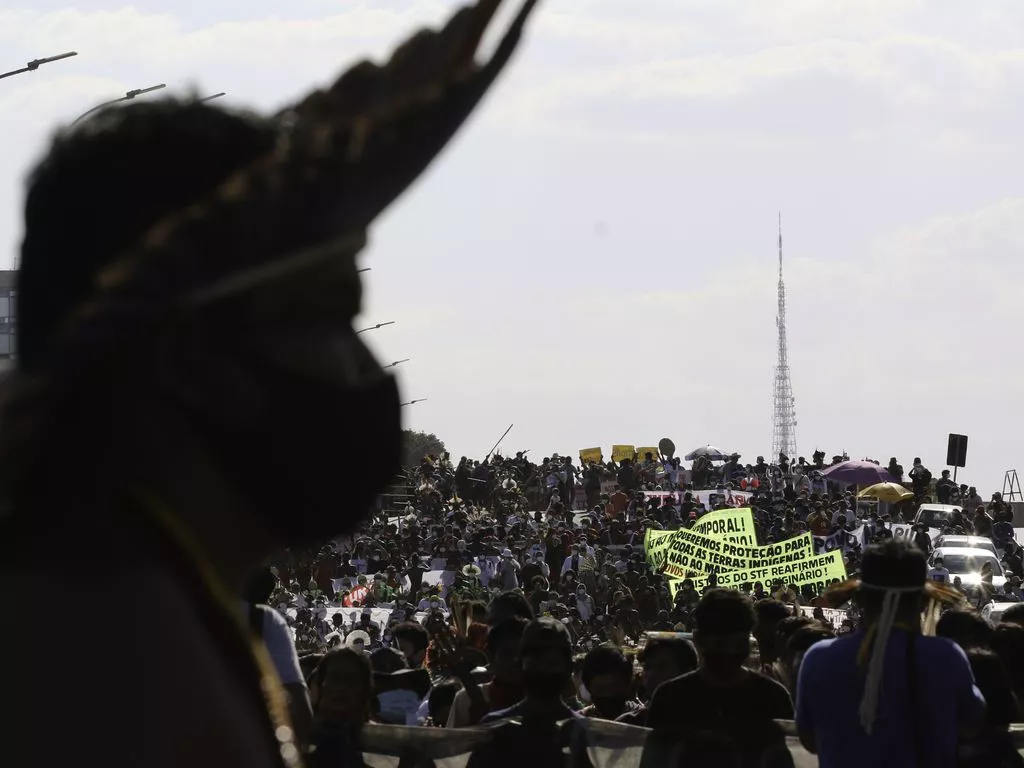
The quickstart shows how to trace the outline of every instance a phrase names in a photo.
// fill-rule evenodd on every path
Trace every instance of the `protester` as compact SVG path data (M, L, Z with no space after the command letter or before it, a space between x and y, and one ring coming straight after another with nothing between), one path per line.
M696 670L698 663L697 654L690 640L678 637L657 637L648 641L638 655L642 670L642 685L646 700L649 703L654 694L663 683ZM639 726L647 726L648 706L640 706L631 712L627 712L619 716L618 722Z
M447 723L448 728L466 727L478 723L491 712L505 710L523 700L524 688L520 659L523 633L528 623L527 619L518 616L505 619L491 628L487 636L487 651L491 681L478 686L479 694L476 707L470 692L475 684L467 685L455 695Z
M1006 670L999 656L986 648L974 647L966 652L978 688L986 701L986 714L983 728L973 736L961 737L958 747L957 764L959 768L1007 768L1024 764L1021 755L1017 754L1009 734L1010 724L1021 720L1021 712L1018 699L1006 674Z
M373 707L372 672L369 657L360 651L342 647L325 655L312 675L310 684L315 723L312 741L315 768L326 768L330 766L358 764L358 737L361 727L371 719Z
M749 598L734 590L711 589L702 598L695 612L694 642L700 655L700 664L697 670L660 684L652 697L645 724L654 730L643 755L643 766L652 766L689 761L701 765L738 761L741 765L771 763L774 755L788 756L783 735L772 721L793 718L793 704L788 692L776 682L743 666L750 654L750 637L755 625L755 614Z
M35 611L26 611L4 632L5 679L22 712L4 744L15 763L171 766L298 766L302 760L273 665L248 632L238 600L247 577L272 552L352 531L397 468L401 440L398 389L351 328L361 306L355 258L377 216L420 175L463 123L511 56L532 3L527 3L489 62L474 61L494 4L478 3L460 11L442 31L417 33L384 67L361 62L334 83L274 116L232 112L195 98L118 105L59 132L47 155L29 177L18 283L17 368L6 376L0 410L0 471L5 472L3 582L11 593L30 583L47 595L75 591L116 597L116 618L75 634L75 652L87 660L67 687L65 633L36 632ZM53 692L75 716L62 719L60 738L54 738ZM328 712L337 699L321 690L320 713Z
M268 605L278 582L268 567L257 571L250 580L246 590L243 610L247 616L250 630L254 636L262 640L286 693L290 717L300 744L308 744L312 725L312 711L304 675L301 670L294 642L289 632L287 622L283 616Z
M580 711L581 716L610 720L614 720L625 714L638 708L638 704L632 696L634 678L632 661L626 658L619 649L610 647L598 647L589 651L583 661L582 674L582 683L592 703Z
M804 655L797 686L797 726L803 747L817 755L822 768L838 766L901 765L956 766L957 734L976 735L984 723L985 702L975 683L965 652L947 639L921 636L921 617L934 600L956 602L957 596L926 578L925 555L903 541L893 540L871 547L863 558L861 576L844 587L844 594L854 594L864 614L864 626L852 635L816 643Z

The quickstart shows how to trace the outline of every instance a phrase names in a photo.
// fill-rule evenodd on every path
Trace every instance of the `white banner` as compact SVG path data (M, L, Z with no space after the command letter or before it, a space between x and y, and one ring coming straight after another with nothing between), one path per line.
M671 497L677 506L681 503L685 493L690 493L692 499L704 505L708 510L712 510L719 504L724 502L729 506L738 508L747 506L751 496L749 492L723 490L676 491L644 491L645 497L649 499L654 498L661 502L666 497Z
M820 611L826 621L837 633L843 630L842 624L848 617L848 613L846 610L825 608L800 607L800 613L805 616L813 618L816 611Z
M915 535L914 526L910 524L890 524L889 528L893 534L893 538L909 538L910 541L913 541ZM929 528L928 533L933 543L941 534L941 530L934 528Z
M815 553L820 554L839 549L848 552L865 546L865 534L866 528L863 524L851 531L840 530L826 537L813 537Z

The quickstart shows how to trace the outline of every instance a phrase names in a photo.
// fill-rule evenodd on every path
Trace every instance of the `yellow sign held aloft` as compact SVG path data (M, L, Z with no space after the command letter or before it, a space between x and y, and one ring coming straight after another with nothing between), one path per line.
M637 447L636 451L637 459L642 462L646 459L646 454L651 453L654 461L660 461L660 450L656 447L643 446Z
M636 448L632 445L612 445L612 460L616 462L620 462L624 459L634 460L636 456Z

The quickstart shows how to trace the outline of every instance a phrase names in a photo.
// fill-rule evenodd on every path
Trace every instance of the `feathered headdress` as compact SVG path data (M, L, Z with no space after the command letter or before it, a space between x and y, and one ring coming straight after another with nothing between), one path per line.
M83 375L148 344L158 343L168 328L182 325L206 308L240 296L273 314L283 292L302 296L336 317L340 297L308 297L308 288L318 268L327 265L346 276L353 287L343 304L358 308L359 282L354 258L365 245L369 226L430 164L466 120L511 58L537 0L525 0L488 61L476 61L482 38L500 6L502 0L479 0L458 10L441 30L420 30L399 46L383 66L364 61L348 69L328 88L317 91L273 118L280 130L276 145L269 153L231 175L214 193L167 216L98 275L92 293L63 326L41 370L17 371L4 382L2 459L5 466L18 461L34 433L47 432L60 417L52 412L61 391L73 391ZM257 290L272 285L276 296L263 297ZM74 131L93 130L90 119Z

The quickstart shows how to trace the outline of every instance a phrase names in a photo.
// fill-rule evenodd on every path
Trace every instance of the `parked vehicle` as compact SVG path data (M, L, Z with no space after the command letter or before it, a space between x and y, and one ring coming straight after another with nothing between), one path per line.
M912 523L916 525L922 524L930 528L941 528L947 523L954 512L962 512L962 507L954 505L938 504L922 504L919 508Z
M999 555L992 540L988 538L984 537L961 535L941 535L934 539L933 544L933 548L970 548L985 549L998 556Z
M986 563L991 565L992 573L992 586L1000 590L1005 584L1006 580L1004 571L1001 563L996 555L988 549L961 547L942 547L934 550L929 560L929 567L933 567L938 559L942 559L944 568L949 571L949 579L951 584L958 576L964 588L973 591L981 584L981 570Z
M1001 619L1003 613L1010 608L1020 603L1014 602L996 602L985 605L981 612L981 616L993 624L998 623Z

